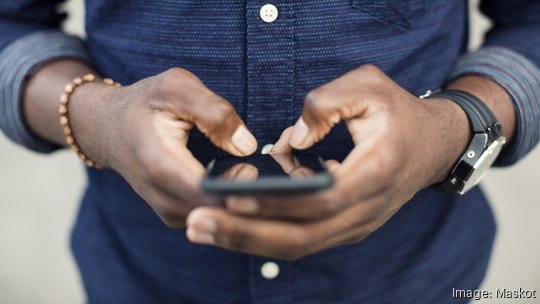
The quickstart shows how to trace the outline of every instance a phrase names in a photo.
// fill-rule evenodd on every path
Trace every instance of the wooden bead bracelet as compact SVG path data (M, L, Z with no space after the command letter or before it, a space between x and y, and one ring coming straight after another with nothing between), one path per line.
M66 137L66 142L69 146L88 167L99 169L103 167L91 159L82 151L75 138L69 119L69 104L71 100L71 96L78 87L86 83L97 82L98 78L92 74L88 74L84 76L76 78L64 88L64 92L60 98L60 105L59 109L60 119L60 123L63 128L64 133ZM105 84L112 86L121 87L121 85L109 78L100 80Z

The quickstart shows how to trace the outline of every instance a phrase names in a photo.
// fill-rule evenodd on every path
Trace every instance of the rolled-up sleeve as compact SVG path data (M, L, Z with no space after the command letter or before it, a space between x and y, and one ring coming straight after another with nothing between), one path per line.
M55 8L59 1L34 1L21 0L17 1L0 1L0 127L6 136L15 142L37 152L47 153L56 150L58 146L41 139L33 134L25 122L22 110L22 104L23 90L27 79L43 65L53 60L61 58L71 58L83 61L90 62L84 43L80 38L63 33L59 28L63 15L56 12Z
M484 46L478 51L466 54L458 61L450 75L451 80L466 74L475 74L484 76L496 82L504 88L512 98L516 112L516 130L513 141L506 147L495 164L499 166L511 165L521 159L536 146L540 138L540 47L540 1L517 0L513 1L491 0L483 0L481 7L482 11L493 20L494 25L487 35Z

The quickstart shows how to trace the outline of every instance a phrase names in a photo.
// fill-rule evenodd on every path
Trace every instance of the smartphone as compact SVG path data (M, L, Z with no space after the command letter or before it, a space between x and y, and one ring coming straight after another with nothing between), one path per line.
M255 155L243 158L231 156L219 156L215 158L208 164L205 177L202 184L203 191L210 194L226 195L235 194L265 194L280 195L308 193L322 190L333 186L333 179L324 162L317 154L306 152L297 152L289 154L277 154Z

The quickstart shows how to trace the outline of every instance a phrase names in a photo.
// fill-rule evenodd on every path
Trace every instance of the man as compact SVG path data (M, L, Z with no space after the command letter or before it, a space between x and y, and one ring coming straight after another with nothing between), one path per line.
M59 32L58 26L63 16L55 12L56 1L24 0L0 4L2 34L0 42L1 127L16 142L38 152L51 152L68 143L84 158L107 169L88 168L89 183L72 237L73 247L90 303L451 303L453 289L475 290L485 273L495 231L493 217L481 190L472 186L496 156L498 165L513 165L538 143L540 118L540 51L540 4L536 1L484 0L482 9L496 22L482 49L458 59L467 47L467 10L465 1L395 0L373 1L347 0L325 1L179 1L95 0L86 2L86 42ZM330 161L335 180L333 189L310 195L284 197L227 197L224 204L200 191L205 162L222 150L238 156L260 153L260 147L276 142L272 153L311 148ZM121 88L89 79L82 84L80 78L89 73L111 78L125 85ZM422 99L417 97L432 88L446 90ZM450 195L432 190L434 183Z

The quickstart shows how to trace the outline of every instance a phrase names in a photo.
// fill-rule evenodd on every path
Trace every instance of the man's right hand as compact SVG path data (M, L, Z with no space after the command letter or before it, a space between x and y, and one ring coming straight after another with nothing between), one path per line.
M69 107L70 122L76 139L81 149L93 160L120 173L140 196L146 200L166 225L173 227L181 227L185 225L185 218L193 208L214 202L200 191L200 185L205 169L186 147L190 130L195 126L211 140L215 145L236 156L245 156L254 153L258 145L255 139L247 129L231 104L210 90L193 74L183 69L173 68L161 74L144 79L132 85L120 88L98 83L89 83L77 88L72 97Z

